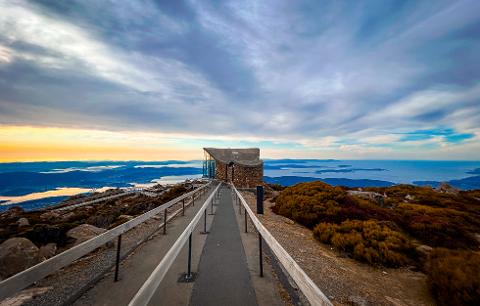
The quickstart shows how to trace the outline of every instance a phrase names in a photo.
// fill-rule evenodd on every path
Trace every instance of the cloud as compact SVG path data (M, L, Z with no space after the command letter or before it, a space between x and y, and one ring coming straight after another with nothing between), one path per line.
M12 50L4 46L0 45L0 65L3 64L7 64L11 62L12 60Z
M338 149L353 155L359 152L375 154L421 149L427 154L427 146L455 146L467 148L466 143L477 142L480 118L480 41L478 12L480 7L479 1L404 1L359 2L263 1L232 1L216 2L191 0L186 2L148 1L34 1L0 1L0 125L32 125L104 130L203 135L231 140L256 139L259 146L264 140L270 143L297 143L306 154L323 150L333 155ZM434 131L439 129L450 130L450 135L429 135L421 131Z
M413 132L403 133L405 136L401 137L400 141L413 141L426 140L434 138L440 136L445 142L452 143L459 143L469 139L473 139L475 135L471 133L458 133L454 130L450 128L439 128L437 129L425 130L411 131Z

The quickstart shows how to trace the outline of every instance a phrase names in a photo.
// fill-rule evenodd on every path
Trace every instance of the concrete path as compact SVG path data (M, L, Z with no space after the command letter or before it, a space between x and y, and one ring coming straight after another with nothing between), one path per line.
M190 302L190 306L226 305L233 306L237 305L241 306L257 305L255 293L248 268L245 253L239 231L239 227L233 206L231 191L227 186L223 185L221 189L220 199L213 222L202 253L198 269L198 277L195 282Z
M195 200L195 206L187 208L184 216L178 216L167 224L167 235L163 235L161 231L152 239L140 245L138 249L121 263L119 282L113 282L112 272L106 275L88 291L73 304L77 306L95 305L108 306L118 306L127 305L150 275L157 265L198 211L208 196L204 195L199 199ZM187 270L187 243L178 256L153 297L149 305L188 305L193 283L178 283L179 275ZM201 219L194 232L192 255L192 270L196 271L207 235L199 234L203 229L203 221ZM207 229L210 227L213 217L208 215L207 222Z

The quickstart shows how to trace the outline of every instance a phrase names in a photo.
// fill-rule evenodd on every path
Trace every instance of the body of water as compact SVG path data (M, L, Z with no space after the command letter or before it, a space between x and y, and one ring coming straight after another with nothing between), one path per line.
M402 183L406 184L410 184L417 181L447 181L466 178L475 175L475 170L480 168L480 161L414 161L392 160L330 160L326 161L318 160L313 160L297 161L296 160L283 162L271 161L266 161L266 165L265 176L273 177L290 176L313 177L325 179L326 178L365 179L389 181L398 184Z
M202 161L170 161L148 162L135 161L125 162L96 162L43 162L21 163L0 163L0 210L4 210L13 205L20 205L27 209L33 209L56 204L68 196L95 191L103 191L110 188L149 187L158 184L173 184L202 176ZM413 161L391 160L344 160L285 159L281 160L264 160L264 181L288 185L305 181L322 180L333 185L343 185L352 187L373 186L389 186L395 184L435 185L445 181L461 189L480 189L480 161Z

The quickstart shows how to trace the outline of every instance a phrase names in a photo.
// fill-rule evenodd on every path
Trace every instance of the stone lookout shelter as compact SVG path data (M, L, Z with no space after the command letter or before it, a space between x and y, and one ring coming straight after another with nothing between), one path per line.
M232 182L238 187L254 187L263 183L263 162L260 158L260 150L257 148L235 149L229 148L225 149L217 148L204 148L204 154L203 173L204 177L213 178L227 182Z

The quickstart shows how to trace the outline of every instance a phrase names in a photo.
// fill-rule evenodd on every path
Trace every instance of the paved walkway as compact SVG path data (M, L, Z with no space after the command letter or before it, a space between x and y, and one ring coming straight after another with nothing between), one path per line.
M113 272L106 275L89 290L82 295L73 305L78 306L94 305L99 306L118 306L127 305L174 243L199 210L209 194L195 200L195 207L189 206L185 212L185 216L178 216L168 223L166 236L162 234L162 230L152 239L140 245L138 249L121 263L120 272L120 278L119 282L113 282ZM185 245L165 277L149 305L159 306L188 305L193 283L177 283L179 276L186 271L187 263L187 254L188 244ZM201 220L194 231L192 258L192 270L196 271L207 235L201 235L200 232L203 228L203 220ZM213 218L207 217L207 228L209 227Z
M247 262L245 253L240 235L239 228L236 218L231 195L231 191L227 186L223 185L221 189L220 199L213 222L202 253L198 269L198 277L195 282L190 302L190 306L223 305L227 305L231 306L240 305L244 306L257 305L255 293L247 266Z
M157 306L170 305L213 306L217 305L234 306L238 305L253 306L258 305L251 273L248 268L247 259L229 187L225 185L220 188L220 199L216 201L219 205L214 207L215 215L207 215L207 225L208 235L202 235L203 227L203 216L193 233L192 256L192 271L198 273L195 281L190 283L178 282L180 275L186 271L187 264L188 246L184 246L150 301L148 305ZM198 211L208 195L204 195L201 199L195 200L195 207L190 207L186 210L185 217L180 216L172 220L168 225L167 235L158 234L151 240L144 243L130 256L123 261L120 270L120 282L114 282L112 273L106 275L80 298L75 302L75 306L93 305L110 306L127 305L193 217ZM212 207L208 206L206 213L210 213ZM256 264L257 253L251 250L254 254ZM256 248L256 239L251 247ZM261 305L276 305L269 302ZM261 278L271 283L271 279ZM258 289L265 290L261 285Z

